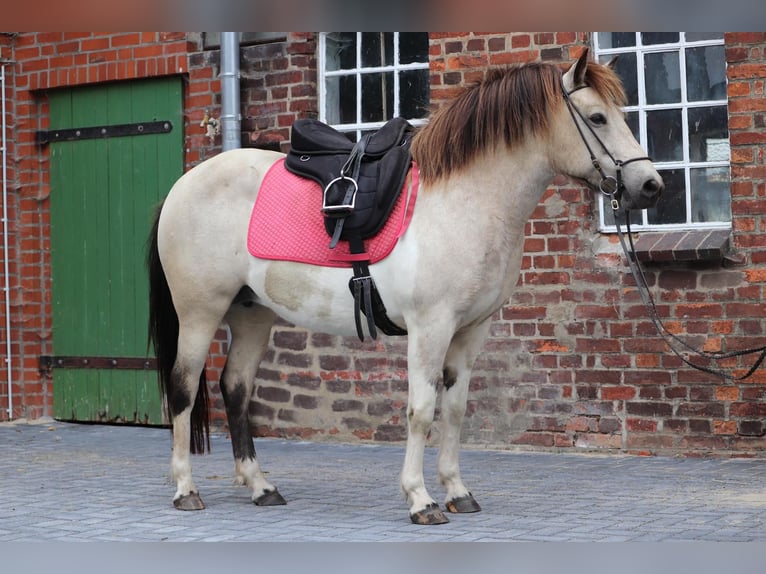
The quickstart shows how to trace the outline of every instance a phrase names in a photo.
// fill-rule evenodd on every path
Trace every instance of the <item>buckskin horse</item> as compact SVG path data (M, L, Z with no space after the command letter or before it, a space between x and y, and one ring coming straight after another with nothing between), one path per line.
M525 224L553 178L561 173L606 196L625 210L652 207L663 190L663 181L623 120L624 89L610 66L588 61L586 49L570 67L540 62L487 71L485 80L467 88L439 109L411 139L411 155L421 186L409 224L387 256L369 266L369 272L391 323L407 332L408 392L406 449L400 483L413 523L440 524L449 520L425 487L423 473L424 446L433 421L438 386L443 385L437 477L446 491L445 506L449 512L475 512L481 508L460 477L459 443L472 367L487 335L493 314L508 300L518 280L522 258ZM190 454L204 451L207 438L207 391L204 367L211 342L222 323L230 328L230 346L220 384L232 441L236 480L251 487L255 505L282 505L286 501L263 473L256 456L248 414L257 369L268 345L276 316L309 330L349 336L356 332L348 268L255 257L247 247L249 219L264 176L284 155L268 150L241 149L224 152L193 167L175 183L157 213L149 243L150 335L158 360L159 383L172 425L173 444L171 470L178 487L173 500L176 509L196 510L205 508L192 477Z

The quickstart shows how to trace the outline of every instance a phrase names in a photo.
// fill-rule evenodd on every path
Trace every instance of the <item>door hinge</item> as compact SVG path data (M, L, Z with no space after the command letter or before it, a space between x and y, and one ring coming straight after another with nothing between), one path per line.
M157 362L155 358L126 357L98 357L76 356L49 356L44 355L39 356L38 367L40 372L50 374L54 368L83 369L115 369L138 370L153 370L157 368Z
M159 120L161 121L142 122L123 124L49 130L41 130L36 132L36 139L38 146L63 141L76 141L80 140L157 134L170 133L173 128L172 122L168 120Z

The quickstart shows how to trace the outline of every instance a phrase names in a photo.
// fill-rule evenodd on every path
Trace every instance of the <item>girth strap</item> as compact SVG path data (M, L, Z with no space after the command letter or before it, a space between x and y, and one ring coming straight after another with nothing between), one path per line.
M354 299L354 315L357 334L360 341L364 341L364 334L362 326L361 314L366 315L368 330L372 339L377 339L377 327L386 335L395 336L407 335L407 331L394 324L389 318L385 307L369 271L369 260L352 261L354 275L349 281L349 287ZM366 252L361 238L357 236L349 239L350 252L356 254L362 254Z

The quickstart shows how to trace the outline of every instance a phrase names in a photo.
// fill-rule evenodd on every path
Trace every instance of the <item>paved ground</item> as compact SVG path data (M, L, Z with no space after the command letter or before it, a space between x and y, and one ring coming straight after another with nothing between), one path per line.
M195 479L208 508L203 512L179 513L170 504L175 489L168 479L171 434L165 429L75 425L48 421L44 424L0 424L0 541L405 541L766 541L766 460L716 460L593 456L582 454L538 454L466 449L461 456L464 480L485 510L476 514L452 515L448 525L425 527L411 524L397 482L404 451L402 446L355 446L262 439L255 444L264 469L289 503L283 507L260 508L249 503L249 489L233 486L229 439L220 435L212 437L212 455L194 458ZM439 500L443 493L435 482L435 451L429 450L426 457L428 486Z

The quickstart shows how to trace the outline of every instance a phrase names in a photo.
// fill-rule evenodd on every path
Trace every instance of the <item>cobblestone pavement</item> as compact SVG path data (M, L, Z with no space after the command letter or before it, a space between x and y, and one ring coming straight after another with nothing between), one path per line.
M464 480L484 509L478 514L450 515L450 524L426 527L411 524L397 483L405 448L391 445L350 445L259 439L255 445L263 468L288 501L288 506L263 508L249 502L249 488L233 486L230 441L223 435L212 436L212 454L193 458L195 480L207 505L206 511L186 513L174 510L171 500L175 490L168 477L171 439L168 429L79 425L48 421L42 424L0 423L0 541L463 541L766 541L766 459L737 460L524 453L465 449L461 456ZM436 451L429 448L426 455L427 486L439 501L443 493L435 479Z

